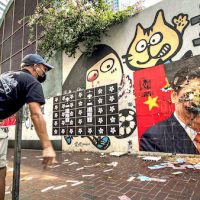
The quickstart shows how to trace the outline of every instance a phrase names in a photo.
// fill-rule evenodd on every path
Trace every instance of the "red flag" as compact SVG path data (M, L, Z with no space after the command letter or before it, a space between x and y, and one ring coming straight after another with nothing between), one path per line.
M16 125L16 116L14 115L11 116L5 119L0 123L0 127L6 127L14 125Z
M139 140L144 132L150 127L155 124L168 118L174 111L174 106L171 101L170 94L171 96L171 89L167 80L164 68L164 65L157 65L159 66L152 67L142 70L134 72L134 84L136 103L136 115L138 130L138 136Z

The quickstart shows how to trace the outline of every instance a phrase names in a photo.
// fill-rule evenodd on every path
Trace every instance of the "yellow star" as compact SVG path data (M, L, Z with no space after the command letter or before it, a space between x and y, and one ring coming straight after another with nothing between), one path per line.
M143 103L149 105L149 110L151 111L153 107L159 107L159 106L156 101L157 101L158 97L151 98L153 97L149 96L148 95L148 100Z

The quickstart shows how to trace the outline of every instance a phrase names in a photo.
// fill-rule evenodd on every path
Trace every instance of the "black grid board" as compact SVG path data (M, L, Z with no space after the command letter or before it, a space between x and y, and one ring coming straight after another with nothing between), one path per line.
M53 104L53 135L67 135L86 136L95 135L99 136L104 135L119 135L119 126L118 103L118 88L117 84L108 85L79 91L78 91L54 97Z

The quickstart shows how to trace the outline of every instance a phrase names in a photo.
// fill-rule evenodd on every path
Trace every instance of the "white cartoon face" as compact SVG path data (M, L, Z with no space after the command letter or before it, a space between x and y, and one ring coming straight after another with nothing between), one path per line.
M86 74L86 88L90 88L100 86L109 84L114 83L120 83L122 78L122 68L120 62L118 58L114 53L111 53L109 54L100 60L89 69Z

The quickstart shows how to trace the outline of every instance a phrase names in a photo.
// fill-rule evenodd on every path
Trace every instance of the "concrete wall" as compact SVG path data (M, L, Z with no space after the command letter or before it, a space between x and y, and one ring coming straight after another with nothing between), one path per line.
M103 37L102 44L98 46L96 54L92 58L88 58L78 52L75 58L68 58L64 52L62 61L63 65L63 92L75 91L77 88L86 89L114 83L118 83L118 98L120 127L119 136L65 136L62 140L63 150L72 151L103 151L107 152L116 151L127 151L128 147L128 141L132 141L132 150L137 153L139 149L138 138L138 131L136 123L136 112L134 91L133 74L137 71L162 64L166 65L182 59L187 59L200 54L200 40L199 36L200 32L200 17L199 0L190 1L186 0L165 0L145 10L139 14L133 17L124 23L113 27L109 33L109 37ZM114 59L114 63L115 71L112 73L108 72L103 74L100 71L100 65L104 60L110 58ZM92 82L87 80L87 78L92 70L97 70L100 76Z

